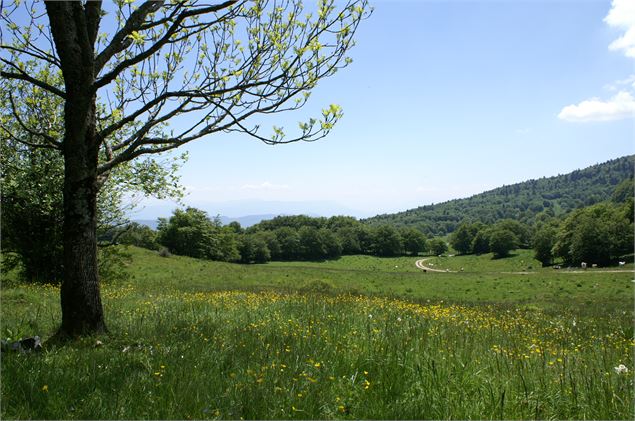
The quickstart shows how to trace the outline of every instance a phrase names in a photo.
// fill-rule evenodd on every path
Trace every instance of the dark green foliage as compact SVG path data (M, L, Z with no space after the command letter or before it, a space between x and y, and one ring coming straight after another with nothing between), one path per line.
M231 228L222 227L219 220L210 220L205 212L194 208L188 208L184 210L177 209L169 219L160 219L157 242L168 248L172 253L193 257L224 261L236 261L240 259L236 239L236 235Z
M460 254L467 254L472 252L472 245L474 238L478 231L478 227L476 225L464 222L462 222L452 234L450 237L450 243L453 248Z
M145 225L133 222L128 224L118 236L116 241L121 244L131 245L152 250L159 250L160 246L157 240L157 232Z
M576 210L566 218L558 232L553 250L554 255L560 257L568 264L578 265L584 262L591 264L607 265L624 254L633 253L633 222L629 220L630 204L616 205L608 202Z
M553 255L552 250L555 243L557 232L556 228L552 226L546 225L538 229L534 234L532 245L535 252L535 258L542 263L543 267L552 263L553 259Z
M275 235L280 247L279 260L294 260L300 257L300 238L297 231L290 227L281 227L274 231Z
M298 230L298 234L300 243L300 251L301 257L307 260L318 260L323 259L326 254L325 248L320 240L318 233L318 229L313 226L303 226Z
M342 254L343 247L338 237L330 229L322 228L317 231L319 241L325 256L330 259L339 258Z
M539 179L502 187L467 198L417 208L394 214L380 215L363 221L372 225L388 224L423 227L427 235L445 235L454 231L462 221L478 221L490 225L502 219L510 219L529 225L534 223L538 214L549 211L555 216L562 216L580 207L587 206L610 199L615 190L615 200L620 200L633 195L632 181L635 173L635 154L596 165L564 175ZM523 244L526 238L518 238ZM619 184L621 189L615 189Z
M269 251L271 260L280 260L281 248L280 244L275 233L270 231L264 231L253 234L256 238L261 239L266 245Z
M431 254L436 255L441 255L448 251L448 247L447 243L441 238L437 237L428 241L428 247Z
M265 241L262 237L254 235L241 235L238 241L238 249L240 256L240 263L265 263L271 260L271 253Z
M512 232L516 237L518 242L517 246L521 248L529 248L531 244L531 235L529 227L527 225L514 220L508 219L504 219L495 223L494 228L499 229L507 230Z
M616 203L626 203L629 199L632 200L635 194L635 180L632 178L623 181L615 188L611 197L611 200Z
M490 245L489 247L490 238L489 237L491 232L491 228L485 227L477 232L472 241L471 248L472 253L477 254L482 254L490 252Z
M403 244L402 239L397 229L390 225L380 225L374 232L374 253L378 256L386 257L397 256L403 253Z
M404 239L399 231L392 226L370 227L361 223L353 217L341 216L336 216L328 218L321 217L315 218L303 215L283 216L262 222L251 227L246 231L251 235L267 235L272 260L313 260L336 259L342 255L363 254L369 254L381 256L397 256L405 253L404 241L408 239L408 246L407 251L413 255L425 250L425 237L418 230L404 230ZM275 239L276 245L270 244Z
M322 217L317 217L317 218L304 215L292 215L290 216L279 216L272 219L262 221L249 229L250 233L256 230L266 230L270 231L285 227L286 228L291 228L298 230L303 227L307 226L315 228L321 228L326 226L327 219Z
M352 227L344 227L337 230L336 234L342 246L342 254L349 255L360 254L362 251L361 243L358 228Z
M228 224L228 228L229 228L237 234L241 234L244 231L239 222L235 221L233 221Z
M489 235L489 248L496 258L501 258L509 255L510 251L518 247L518 239L514 233L511 230L503 228L494 228Z
M421 252L426 251L427 247L426 239L424 235L418 230L413 228L402 228L400 232L403 242L403 247L406 252L416 256Z
M30 281L55 283L61 280L63 268L62 263L63 258L62 239L63 210L62 201L63 163L55 151L47 149L29 149L17 143L9 148L3 138L0 154L1 158L0 173L2 182L1 211L2 248L4 253L13 251L20 257L2 262L19 264L23 279Z

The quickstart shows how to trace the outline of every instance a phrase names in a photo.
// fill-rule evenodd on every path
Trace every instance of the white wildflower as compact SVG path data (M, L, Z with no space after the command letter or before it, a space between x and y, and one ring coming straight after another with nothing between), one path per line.
M628 372L628 368L623 364L621 364L616 367L614 367L614 369L617 374L627 373Z

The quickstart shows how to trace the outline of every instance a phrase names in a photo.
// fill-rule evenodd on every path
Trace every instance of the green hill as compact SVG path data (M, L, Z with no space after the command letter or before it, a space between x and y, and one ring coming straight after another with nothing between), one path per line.
M563 175L538 179L501 187L469 197L421 207L393 214L382 214L363 221L372 225L383 224L391 224L405 226L415 226L430 235L444 235L453 231L462 220L480 221L486 224L490 224L502 219L509 218L531 224L537 215L543 212L556 216L565 214L577 208L587 206L610 199L618 185L634 177L635 169L635 155L631 155L609 161Z

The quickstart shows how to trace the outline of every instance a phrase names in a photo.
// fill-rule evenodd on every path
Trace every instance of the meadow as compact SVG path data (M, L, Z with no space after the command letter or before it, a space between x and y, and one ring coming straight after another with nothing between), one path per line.
M62 347L50 345L41 353L2 355L2 418L69 419L316 419L350 418L401 419L479 418L498 419L633 419L633 377L633 272L607 273L599 272L573 273L543 269L531 262L530 252L517 251L511 260L493 261L489 256L448 258L444 264L464 266L464 273L424 273L414 267L415 258L374 258L354 255L327 262L280 262L263 265L235 265L173 256L165 259L147 250L131 248L130 280L105 283L102 290L109 334L81 339ZM57 287L18 284L5 279L1 291L2 338L11 340L36 334L49 337L60 319ZM509 274L522 262L535 268L530 274ZM631 371L616 369L621 363Z

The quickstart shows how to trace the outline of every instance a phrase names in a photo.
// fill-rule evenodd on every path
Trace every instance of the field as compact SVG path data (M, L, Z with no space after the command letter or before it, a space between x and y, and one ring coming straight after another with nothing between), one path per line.
M511 259L493 260L489 256L438 258L427 261L441 268L465 268L463 273L424 273L414 267L415 258L380 259L363 256L345 257L337 261L274 263L248 266L202 261L180 257L162 258L152 252L132 248L131 280L102 286L109 335L82 339L63 347L50 346L40 354L2 354L2 418L109 419L184 419L381 418L633 419L633 304L633 272L608 273L595 271L580 273L539 268L528 251L517 251ZM47 338L60 318L56 287L2 283L2 339L13 339L38 334ZM629 368L629 373L614 369L622 364ZM528 274L505 273L525 270L533 266Z

